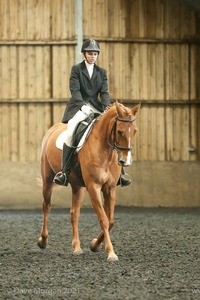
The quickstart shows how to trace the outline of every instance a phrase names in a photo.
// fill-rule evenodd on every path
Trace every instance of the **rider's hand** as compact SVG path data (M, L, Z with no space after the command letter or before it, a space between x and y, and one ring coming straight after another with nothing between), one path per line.
M84 114L89 115L90 115L91 111L90 107L86 105L83 105L81 108L81 110Z

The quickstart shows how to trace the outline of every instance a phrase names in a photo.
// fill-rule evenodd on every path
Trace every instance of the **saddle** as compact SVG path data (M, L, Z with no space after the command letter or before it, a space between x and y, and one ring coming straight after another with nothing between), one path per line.
M91 113L87 118L79 123L76 128L73 135L72 140L72 146L75 149L74 154L80 150L87 139L94 125L97 118L100 114L96 113ZM75 171L76 174L81 181L82 185L85 186L85 184L82 175L81 167L79 162L77 159L77 155L74 155L74 163L73 167ZM81 140L83 137L83 142L81 142ZM83 135L86 133L86 136Z
M86 137L85 135L83 144L84 143L89 135L91 131L93 126L91 126L90 125L93 122L94 125L95 121L94 123L93 121L97 119L96 118L101 114L95 113L91 113L87 118L79 123L78 124L73 134L72 141L72 147L82 147L82 145L84 144L80 145L79 144L84 134L85 132L86 134L86 131L89 127L89 130L87 132ZM78 148L77 151L75 152L78 152Z

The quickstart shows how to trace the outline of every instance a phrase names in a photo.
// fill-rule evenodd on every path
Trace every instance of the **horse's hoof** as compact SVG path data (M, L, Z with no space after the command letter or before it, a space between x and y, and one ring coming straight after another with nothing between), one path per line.
M83 254L83 250L81 249L77 250L75 250L73 251L73 255L77 255L76 256Z
M102 246L102 244L101 244L97 246L96 245L97 239L96 238L92 240L90 244L90 249L92 252L96 252L100 251L100 250Z
M41 237L40 236L37 243L39 247L39 248L44 249L45 249L48 243L48 241L46 238L45 240Z
M119 261L118 256L116 255L111 255L113 256L108 256L107 261L110 262Z

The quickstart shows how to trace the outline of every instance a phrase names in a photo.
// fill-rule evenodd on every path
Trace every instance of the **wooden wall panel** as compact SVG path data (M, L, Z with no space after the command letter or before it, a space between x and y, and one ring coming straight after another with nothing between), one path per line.
M75 34L74 26L75 22L74 11L75 13L74 6L74 1L72 0L67 0L69 1L63 0L57 0L55 1L51 1L52 5L52 39L54 40L70 39L74 38Z
M35 114L34 139L34 150L35 148L33 160L38 161L40 160L41 152L42 138L43 140L44 135L51 125L51 106L48 104L50 103L36 103L34 109ZM32 148L29 150L32 151ZM29 159L27 160L30 160L30 156Z
M51 113L49 104L25 103L12 103L14 104L1 103L0 108L0 161L37 161L40 159L41 151L41 145L44 134L50 126Z
M165 84L166 92L166 99L169 100L188 100L189 98L189 72L188 47L187 45L167 45L165 50L166 80Z
M9 135L10 131L9 128L10 118L10 114L9 105L8 104L5 104L1 105L1 112L0 117L1 115L0 123L1 121L1 133L0 138L1 136L1 142L0 144L2 156L2 160L7 161L9 161L10 155L10 147L11 141Z
M50 106L46 104L26 103L28 104L19 104L19 120L24 120L23 124L20 124L19 131L20 144L19 151L19 161L38 161L40 158L42 141L44 134L50 125Z
M101 48L102 50L99 59L99 65L103 66L107 69L109 80L110 95L117 99L154 100L154 101L169 100L171 101L176 100L185 101L190 99L190 92L193 91L194 98L196 99L196 91L195 93L196 81L195 72L192 66L193 74L190 79L193 89L191 90L189 83L189 52L189 45L172 45L150 44L145 44L136 43L132 44L126 43L109 43L106 48L103 42ZM108 50L108 56L102 53ZM193 61L197 61L194 57Z
M189 135L189 111L187 107L176 106L174 107L167 107L166 110L166 139L167 149L166 153L167 157L166 159L170 161L171 160L179 161L180 160L190 160L190 155L188 151L188 148L190 144Z
M12 46L0 46L0 98L16 99L19 98L23 99L26 98L50 98L50 57L49 53L50 49L49 47L29 46L18 46L20 47Z
M191 73L193 71L193 75L194 73L193 77L197 80L195 80L196 85L194 85L194 90L196 90L196 99L200 99L200 46L199 44L195 46L196 50L195 48L195 60L194 58L193 63L191 67ZM195 71L196 69L196 72L194 71L193 70L193 67ZM195 66L196 64L196 68L195 70ZM200 25L199 28L200 30ZM200 24L200 21L199 22Z
M171 39L175 38L178 39L195 37L197 32L195 11L188 7L183 1L165 0L156 0L152 1L146 0L109 0L104 1L98 0L83 0L84 6L84 32L87 37L92 37L100 38L104 37L123 38L150 38L157 39L166 38ZM103 26L102 24L107 24Z
M50 98L50 76L51 78L50 69L50 47L46 46L47 47L33 46L19 46L18 49L18 66L19 94L19 98Z
M190 153L190 160L199 160L200 156L200 107L191 107L190 110L190 114L189 133L189 145L195 148L195 151Z
M58 102L53 105L53 110L52 114L54 122L54 123L61 122L64 112L65 108L67 104L67 101L65 102L60 103Z
M14 162L17 161L18 161L18 152L20 143L19 136L19 129L20 125L19 120L19 113L18 106L17 104L13 104L9 106L10 112L10 123L8 129L9 127L10 141L10 155L9 159Z
M17 53L16 48L11 48L6 46L2 46L1 48L0 46L0 98L8 98L12 97L13 98L17 97L17 74L16 70L17 66Z
M134 157L135 160L146 161L164 161L166 157L165 156L166 139L165 132L165 107L159 107L155 106L149 107L143 106L137 118L137 123L139 131L136 137L136 149Z
M69 84L69 78L72 66L74 65L75 54L74 47L70 46L54 46L53 49L53 59L52 57L53 65L52 73L53 81L53 98L57 98L59 99L64 98L68 98L70 97Z
M11 0L7 1L3 0L0 0L0 11L2 12L1 16L0 29L0 40L25 40L42 41L51 39L55 40L60 39L70 39L75 36L74 21L75 23L74 14L74 0L53 0Z
M101 51L98 64L106 68L108 75L110 95L113 100L118 99L130 103L143 101L142 109L138 117L139 132L136 139L135 159L149 161L199 160L200 156L200 122L198 105L189 105L200 99L200 48L197 39L200 35L197 31L200 25L194 10L178 0L83 0L83 34L84 39L92 37L100 42ZM70 96L69 85L69 77L72 66L75 62L75 48L76 44L75 27L75 1L55 0L0 0L1 19L0 24L0 160L17 161L38 161L40 156L42 137L49 126L53 123L61 120L67 101ZM197 149L195 153L189 153L187 148L192 145Z

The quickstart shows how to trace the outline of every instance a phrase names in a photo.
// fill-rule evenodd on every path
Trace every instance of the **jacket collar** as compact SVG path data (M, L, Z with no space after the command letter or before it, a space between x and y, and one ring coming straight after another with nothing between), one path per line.
M88 73L87 68L84 60L83 62L82 60L81 65L81 69L83 73L89 80L93 80L97 75L98 67L95 63L94 65L94 68L93 73L91 79Z

